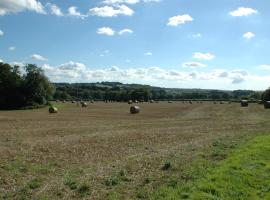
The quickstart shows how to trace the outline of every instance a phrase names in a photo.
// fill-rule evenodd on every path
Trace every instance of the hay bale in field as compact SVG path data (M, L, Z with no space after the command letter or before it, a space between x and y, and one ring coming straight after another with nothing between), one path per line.
M66 100L63 100L62 103L66 103Z
M130 109L130 113L133 114L138 114L140 111L140 107L138 106L131 106Z
M89 105L85 102L81 102L81 106L83 107L87 107Z
M94 100L89 101L93 104L94 102Z
M241 100L241 106L244 107L248 107L249 103L248 100Z
M138 100L135 100L134 103L138 103Z
M150 103L154 103L154 100L150 100Z
M258 104L263 104L263 102L264 101L260 100L259 99Z
M174 103L172 101L168 101L168 103Z
M220 101L220 104L224 104L224 102L222 101Z
M189 104L192 104L192 101L189 101Z
M59 110L55 107L51 106L49 109L49 113L54 114L52 113L57 113L58 111Z
M133 103L131 99L130 101L129 99L128 104L132 104Z
M266 109L270 109L270 101L265 101L264 104L264 108Z

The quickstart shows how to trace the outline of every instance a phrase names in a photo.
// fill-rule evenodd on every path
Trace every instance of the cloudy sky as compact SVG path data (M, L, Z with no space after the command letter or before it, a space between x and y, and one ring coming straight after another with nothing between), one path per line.
M190 88L233 89L251 89L262 90L270 87L270 58L269 54L270 42L270 0L264 0L125 0L0 0L0 61L7 62L12 64L35 63L42 67L52 82L79 82L118 81L126 83L141 83L164 87Z

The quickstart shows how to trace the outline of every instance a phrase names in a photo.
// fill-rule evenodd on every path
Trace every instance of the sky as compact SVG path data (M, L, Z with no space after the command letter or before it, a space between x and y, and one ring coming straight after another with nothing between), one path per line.
M162 87L183 88L221 89L229 90L242 89L264 90L270 86L270 60L269 56L270 38L270 0L140 0L0 0L0 61L22 66L27 63L36 64L42 68L52 82L86 82L117 81L125 83L136 83Z

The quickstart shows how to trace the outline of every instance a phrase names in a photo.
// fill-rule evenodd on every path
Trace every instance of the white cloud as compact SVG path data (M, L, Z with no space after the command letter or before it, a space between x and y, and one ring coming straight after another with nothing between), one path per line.
M183 63L182 66L185 68L194 68L192 69L204 67L208 66L204 64L199 62L185 62L187 63Z
M33 60L41 61L45 61L48 60L48 59L42 56L37 54L34 54L30 56Z
M0 31L0 36L3 36L4 34L4 33L1 29Z
M186 24L184 23L192 21L194 20L190 15L186 14L182 15L180 15L174 16L170 18L169 17L169 21L167 25L170 26L177 26L182 24Z
M0 64L2 62L3 63L4 62L1 58L0 60Z
M135 13L134 12L132 9L125 5L116 5L114 6L110 6L96 7L89 10L89 14L94 16L105 17L117 17L118 15L122 15L131 16Z
M135 4L140 2L140 0L104 0L103 3L106 4L111 4L109 5L118 4Z
M16 13L21 12L27 10L36 12L42 14L46 14L46 12L44 9L43 5L39 1L35 0L1 0L0 3L0 15L5 15L9 13Z
M161 2L161 0L144 0L145 3L157 2Z
M72 6L68 8L68 15L73 17L77 17L83 19L87 17L89 16L81 14L78 10L77 12L77 7L73 6Z
M12 46L7 49L10 51L15 51L16 49L16 47Z
M152 56L154 54L151 52L147 52L143 54L146 56Z
M205 87L205 84L209 86L208 88L214 87L219 83L221 88L227 87L226 89L234 87L237 88L239 84L249 84L251 85L259 82L265 85L265 81L269 80L270 76L264 76L250 75L246 70L234 70L230 71L221 69L217 69L206 72L204 71L193 71L185 72L187 71L165 69L158 67L149 67L131 68L125 69L115 66L104 68L91 69L85 66L84 64L71 61L54 67L46 64L42 66L46 74L52 81L65 82L81 82L114 81L119 81L127 83L160 84L177 84L182 83L186 85L192 84L198 87Z
M259 68L263 70L270 70L270 65L260 65Z
M59 7L55 4L48 3L47 6L50 8L51 14L58 16L63 16L64 15Z
M131 34L134 32L130 29L123 29L118 32L119 35L128 34L128 33Z
M98 28L97 33L97 34L101 34L105 35L112 36L116 33L115 32L112 28L108 27L100 27L102 28Z
M193 58L204 60L211 60L215 58L215 56L213 54L209 53L204 53L196 52L193 54Z
M15 61L8 64L11 64L9 65L15 66L19 66L21 69L20 68L21 72L22 72L26 71L22 68L26 65L25 64L21 62L17 62Z
M233 11L229 12L230 15L234 17L238 17L247 16L252 14L256 14L259 12L256 10L251 8L243 7L239 7L238 9Z
M253 38L254 36L255 38L255 34L251 32L247 32L243 34L243 38L248 39L248 40Z
M194 39L197 39L202 37L201 33L194 33L196 34L192 34L190 37Z

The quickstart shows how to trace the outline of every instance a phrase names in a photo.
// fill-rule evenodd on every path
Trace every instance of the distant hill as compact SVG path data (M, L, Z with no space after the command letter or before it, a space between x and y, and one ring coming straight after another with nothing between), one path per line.
M187 99L196 100L238 100L242 99L257 100L261 99L262 91L242 90L237 90L233 91L223 90L201 89L188 89L168 88L154 87L149 85L133 84L124 84L120 82L98 82L96 83L54 83L56 90L54 97L54 99L69 100L91 99L109 101L119 101L138 100L147 101L151 99L158 100L183 100Z

